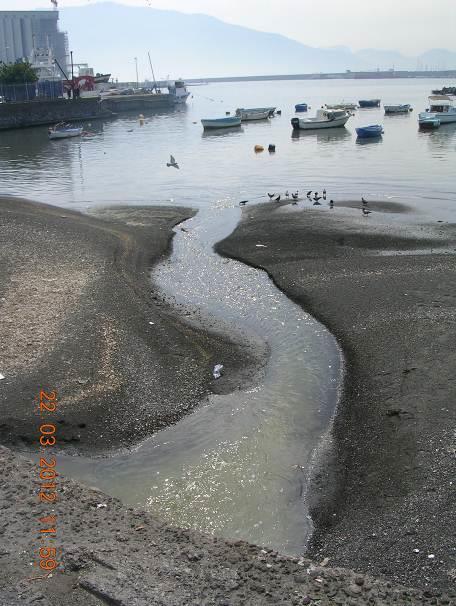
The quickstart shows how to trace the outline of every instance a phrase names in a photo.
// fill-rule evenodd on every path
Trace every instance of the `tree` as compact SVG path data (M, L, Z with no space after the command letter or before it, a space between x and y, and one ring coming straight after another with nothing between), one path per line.
M0 83L7 84L16 84L33 83L37 81L38 77L36 71L28 61L18 61L17 63L11 64L0 63Z

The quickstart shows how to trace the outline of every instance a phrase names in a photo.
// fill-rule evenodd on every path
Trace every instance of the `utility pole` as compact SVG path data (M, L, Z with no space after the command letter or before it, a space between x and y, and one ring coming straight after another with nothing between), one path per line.
M138 59L139 58L135 57L136 71L136 75L137 89L139 88L139 84L138 69Z
M73 55L73 51L70 51L71 65L71 86L72 98L74 101L74 70Z

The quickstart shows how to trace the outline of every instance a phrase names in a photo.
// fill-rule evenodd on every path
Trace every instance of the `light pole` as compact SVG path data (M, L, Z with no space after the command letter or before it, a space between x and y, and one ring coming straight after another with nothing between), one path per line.
M137 89L139 89L139 85L138 68L138 61L137 57L133 58L135 59L136 71L136 75Z

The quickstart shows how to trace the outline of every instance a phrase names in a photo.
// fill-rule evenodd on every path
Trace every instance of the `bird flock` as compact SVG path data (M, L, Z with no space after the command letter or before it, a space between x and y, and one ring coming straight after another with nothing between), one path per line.
M266 193L270 201L279 202L282 200L287 201L291 198L293 205L296 205L300 199L299 194L299 190L290 194L289 190L286 190L284 196L276 193ZM312 202L314 206L321 206L322 204L321 200L327 201L327 194L326 189L323 189L321 196L318 191L310 190L306 192L305 198ZM367 209L368 201L363 197L361 197L361 207L362 215L366 217L373 212ZM330 199L328 203L329 208L334 209L335 205L334 200ZM239 202L239 206L245 206L250 200L243 200Z

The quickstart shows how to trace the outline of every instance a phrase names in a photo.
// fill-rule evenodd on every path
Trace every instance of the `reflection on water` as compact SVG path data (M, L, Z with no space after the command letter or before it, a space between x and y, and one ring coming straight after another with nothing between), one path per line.
M202 134L202 138L208 138L222 136L226 137L242 133L244 132L243 128L239 126L232 126L234 127L224 128L212 129L204 130Z
M351 139L352 133L344 127L339 127L335 128L306 130L292 130L292 140L306 140L310 138L315 137L318 143L323 144L331 142L343 141L344 140Z
M377 136L364 138L366 137L357 137L356 140L356 144L359 145L363 145L374 144L383 143L383 138L382 134Z

